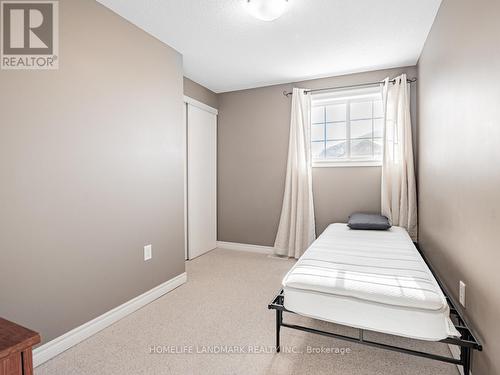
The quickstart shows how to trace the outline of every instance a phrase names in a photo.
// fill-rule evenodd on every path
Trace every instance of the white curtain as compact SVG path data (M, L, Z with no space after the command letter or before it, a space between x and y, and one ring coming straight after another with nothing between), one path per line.
M311 98L301 89L293 88L288 156L284 196L279 226L274 246L276 254L290 257L299 258L308 247L316 239L312 186L312 172L310 147L311 113Z
M417 213L416 190L412 141L412 131L410 113L410 89L405 73L395 79L395 83L391 84L386 78L383 92L385 112L384 143L384 154L383 158L381 190L382 214L388 217L392 224L406 228L412 240L417 241Z

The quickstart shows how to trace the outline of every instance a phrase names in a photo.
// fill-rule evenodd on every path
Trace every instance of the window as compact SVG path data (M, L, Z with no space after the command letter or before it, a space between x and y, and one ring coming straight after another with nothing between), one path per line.
M381 164L383 145L383 105L380 87L353 89L325 93L313 94L312 99L311 128L311 147L313 166L377 165Z

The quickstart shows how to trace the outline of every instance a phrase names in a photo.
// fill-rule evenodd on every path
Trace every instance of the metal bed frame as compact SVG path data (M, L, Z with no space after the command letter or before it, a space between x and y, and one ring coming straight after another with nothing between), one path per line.
M323 331L299 325L289 324L283 321L283 312L297 314L292 311L288 310L284 307L284 294L282 288L267 307L276 311L276 351L280 353L280 333L281 327L283 327L316 334L386 350L398 352L439 361L463 366L464 374L469 375L472 363L472 350L482 351L483 347L476 335L463 316L463 312L455 306L457 305L432 268L422 251L416 246L421 255L436 279L444 294L450 309L450 317L455 327L461 335L461 337L448 337L438 342L459 346L460 350L460 359L395 346L364 339L364 329L358 329L359 334L358 337L347 336L331 332Z

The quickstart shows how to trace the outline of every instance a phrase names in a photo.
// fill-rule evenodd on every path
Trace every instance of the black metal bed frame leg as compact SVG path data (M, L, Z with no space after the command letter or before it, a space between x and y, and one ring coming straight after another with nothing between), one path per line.
M276 352L279 353L280 351L280 332L282 320L282 311L280 310L276 310Z
M464 375L468 375L470 374L471 366L471 350L469 347L465 347L461 347L460 359L462 362L463 369L464 371Z

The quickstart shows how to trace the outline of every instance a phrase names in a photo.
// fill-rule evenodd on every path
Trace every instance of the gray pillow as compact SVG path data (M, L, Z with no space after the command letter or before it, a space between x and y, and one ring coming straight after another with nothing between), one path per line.
M375 214L358 213L354 213L349 216L348 227L352 229L365 230L388 230L391 226L387 217L381 215Z

